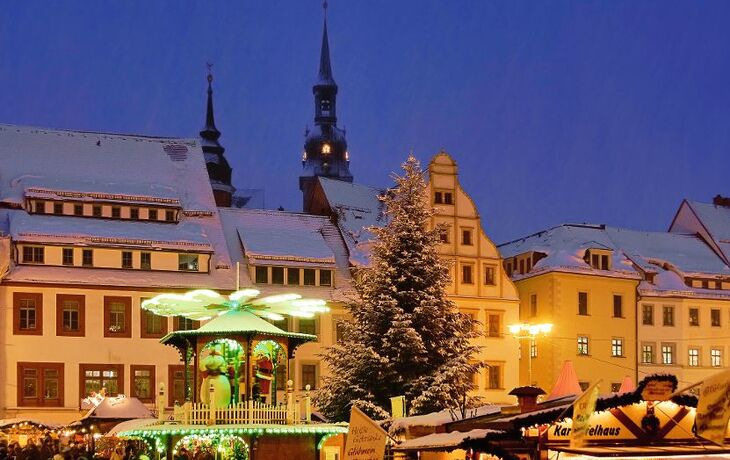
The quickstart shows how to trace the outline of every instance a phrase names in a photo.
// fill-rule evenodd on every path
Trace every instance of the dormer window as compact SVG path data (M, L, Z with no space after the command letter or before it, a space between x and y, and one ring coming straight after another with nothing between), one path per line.
M63 214L63 203L57 202L53 204L53 210L54 214Z
M175 219L175 215L174 211L170 210L166 210L165 215L165 220L169 222L173 222Z
M326 143L322 145L322 154L324 154L326 155L331 153L331 145Z
M46 211L46 203L45 201L37 200L39 201L35 201L35 212L40 214L44 214Z
M607 250L597 249L590 249L586 251L584 259L586 263L590 265L593 268L599 270L610 270L610 259L611 251Z

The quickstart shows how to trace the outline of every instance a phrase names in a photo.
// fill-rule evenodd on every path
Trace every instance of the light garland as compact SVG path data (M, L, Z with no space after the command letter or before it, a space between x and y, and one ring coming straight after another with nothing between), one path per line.
M261 291L254 289L243 289L225 296L209 289L198 289L182 294L168 293L162 294L142 302L142 308L160 316L182 316L195 320L206 320L215 315L221 315L233 310L246 311L267 319L276 320L282 320L284 315L307 318L313 318L315 313L323 313L329 311L325 301L320 299L303 299L301 295L292 293L272 295L267 297L257 298Z
M338 425L316 426L312 425L304 426L260 427L253 426L249 427L225 428L210 427L202 428L174 428L161 430L149 429L142 429L127 431L123 431L117 434L118 437L149 437L158 441L168 436L211 435L255 435L259 436L264 435L304 435L317 434L334 435L347 433L349 427Z

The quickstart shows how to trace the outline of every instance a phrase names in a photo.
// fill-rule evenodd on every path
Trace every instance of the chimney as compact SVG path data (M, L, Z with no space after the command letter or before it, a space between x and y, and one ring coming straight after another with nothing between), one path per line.
M509 394L517 397L520 413L523 413L533 411L537 409L537 396L546 394L544 390L538 387L532 386L523 386L512 389Z
M723 197L722 195L718 194L713 199L713 204L717 206L730 207L730 197Z

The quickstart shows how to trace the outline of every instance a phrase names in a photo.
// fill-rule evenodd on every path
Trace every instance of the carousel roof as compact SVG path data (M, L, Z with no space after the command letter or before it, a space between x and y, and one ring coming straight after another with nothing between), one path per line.
M177 338L206 335L219 336L244 335L262 335L286 337L300 340L302 342L313 341L317 339L316 335L284 331L273 324L265 320L248 310L228 310L211 320L196 330L184 330L171 332L161 339L162 344L172 342Z

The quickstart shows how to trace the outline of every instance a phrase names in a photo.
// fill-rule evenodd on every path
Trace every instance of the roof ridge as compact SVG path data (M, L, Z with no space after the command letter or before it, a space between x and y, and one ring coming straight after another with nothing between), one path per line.
M287 215L291 216L304 217L329 221L329 217L302 212L288 211L281 211L274 209L239 208L227 207L218 207L219 211L225 212L238 213L255 213L259 214L282 215Z
M0 130L21 130L30 132L33 134L62 134L71 135L75 134L109 136L125 138L134 138L149 141L159 140L160 141L183 141L192 143L197 142L197 138L189 137L159 136L139 134L129 133L118 133L98 131L90 131L61 128L55 128L35 126L0 123Z

